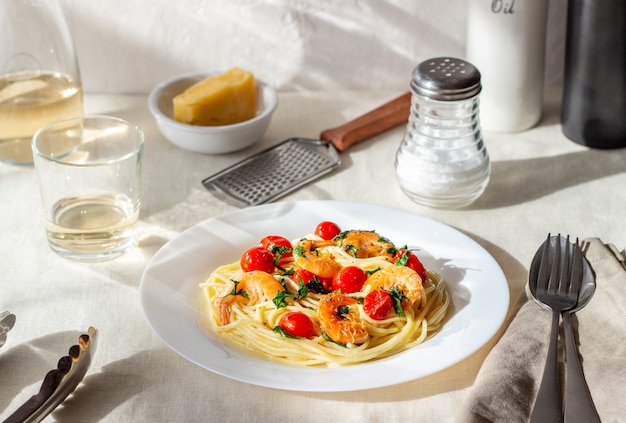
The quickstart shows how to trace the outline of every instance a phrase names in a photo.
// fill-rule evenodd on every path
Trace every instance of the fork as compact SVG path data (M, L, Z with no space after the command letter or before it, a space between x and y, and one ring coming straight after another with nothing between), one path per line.
M539 269L535 297L538 301L552 309L552 322L550 339L544 372L531 416L530 422L563 422L562 398L557 365L557 348L559 323L561 313L575 308L582 281L582 257L577 239L575 245L571 245L568 234L564 246L560 234L553 239L549 234L544 246Z

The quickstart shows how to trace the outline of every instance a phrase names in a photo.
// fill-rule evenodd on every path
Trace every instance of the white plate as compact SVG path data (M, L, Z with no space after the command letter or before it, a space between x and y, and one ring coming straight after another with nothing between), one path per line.
M140 298L144 314L150 326L171 349L197 365L229 378L256 385L295 391L330 392L368 389L401 383L435 373L464 359L476 351L494 335L504 320L509 304L509 290L504 274L492 256L474 241L459 231L437 221L407 212L382 206L330 201L307 201L264 205L240 210L205 221L187 230L169 242L157 252L146 268L140 284ZM342 229L360 229L375 230L397 244L420 248L418 255L426 267L440 274L446 280L452 303L442 330L422 345L383 360L337 368L306 368L274 363L227 346L201 329L197 321L202 317L201 301L203 293L198 286L221 264L237 261L245 250L255 245L266 235L279 235L292 239L314 231L316 225L323 220L335 221Z

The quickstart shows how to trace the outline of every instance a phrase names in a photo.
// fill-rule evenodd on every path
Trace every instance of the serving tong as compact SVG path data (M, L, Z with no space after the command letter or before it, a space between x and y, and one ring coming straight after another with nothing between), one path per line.
M6 341L8 332L12 329L14 325L16 320L16 316L8 311L0 313L0 348L4 345Z
M38 393L29 399L4 421L4 423L33 422L39 422L61 404L83 379L90 365L97 346L97 330L91 326L86 333L79 336L77 344L70 347L68 355L61 357L57 364L57 368L48 372L45 377Z

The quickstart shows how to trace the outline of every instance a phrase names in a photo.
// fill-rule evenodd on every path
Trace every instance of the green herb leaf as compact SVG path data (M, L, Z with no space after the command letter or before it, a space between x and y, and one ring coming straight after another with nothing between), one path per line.
M349 254L356 258L357 258L357 253L358 249L354 246L352 245L348 245L344 247L344 250Z
M285 307L288 305L286 301L286 299L291 295L286 291L279 291L273 299L272 301L276 307L276 308L280 308Z
M230 295L239 295L243 297L244 298L248 299L249 297L246 291L242 290L237 290L238 284L239 286L240 281L231 280L234 284L233 288L230 293Z
M292 294L285 290L283 291L279 291L273 299L272 301L277 308L285 307L288 305L287 300L288 298L292 298L295 300L306 298L308 294L309 290L306 284L300 281L298 286L298 290L296 294Z
M343 347L347 347L346 344L345 344L335 341L331 338L323 331L321 331L321 334L323 338L327 341L331 342L335 344Z
M279 270L280 270L279 274L282 276L292 276L295 272L295 270L293 268L287 269L280 268Z
M409 252L407 249L397 260L395 264L397 265L395 266L406 266L409 260Z
M301 337L291 335L284 331L281 327L277 325L273 329L274 332L279 333L282 337L295 339Z
M270 252L274 254L275 256L274 264L279 270L283 271L284 269L283 267L279 265L280 260L282 255L284 255L288 253L291 253L292 249L284 246L272 245L274 246L270 247Z
M296 295L295 299L302 299L307 297L308 295L309 290L307 285L300 281L298 287L298 291Z
M297 245L293 250L293 254L294 254L298 256L303 257L304 255L304 247L300 245Z
M346 230L348 231L344 231L335 236L332 240L333 242L337 242L341 240L345 239L345 238L350 231Z
M309 292L312 292L322 294L328 293L330 291L325 290L322 283L316 275L313 280L309 281L306 285L308 289ZM302 282L302 279L300 279L300 282Z
M393 302L395 311L396 311L397 315L401 317L405 317L406 315L402 307L402 302L409 299L396 285L388 292Z
M337 311L336 313L339 318L343 319L345 315L349 313L349 309L348 306L344 305L342 305L337 307Z
M365 272L368 277L373 274L382 269L380 267L376 267L375 269L370 270L366 270Z

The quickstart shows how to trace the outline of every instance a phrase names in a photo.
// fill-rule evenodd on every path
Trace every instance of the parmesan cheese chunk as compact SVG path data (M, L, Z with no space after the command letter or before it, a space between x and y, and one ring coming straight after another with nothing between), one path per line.
M254 75L250 72L235 67L220 75L209 77L193 85L173 99L173 105L174 119L179 122L193 125L206 126L214 126L234 124L253 118L256 114L256 88Z

